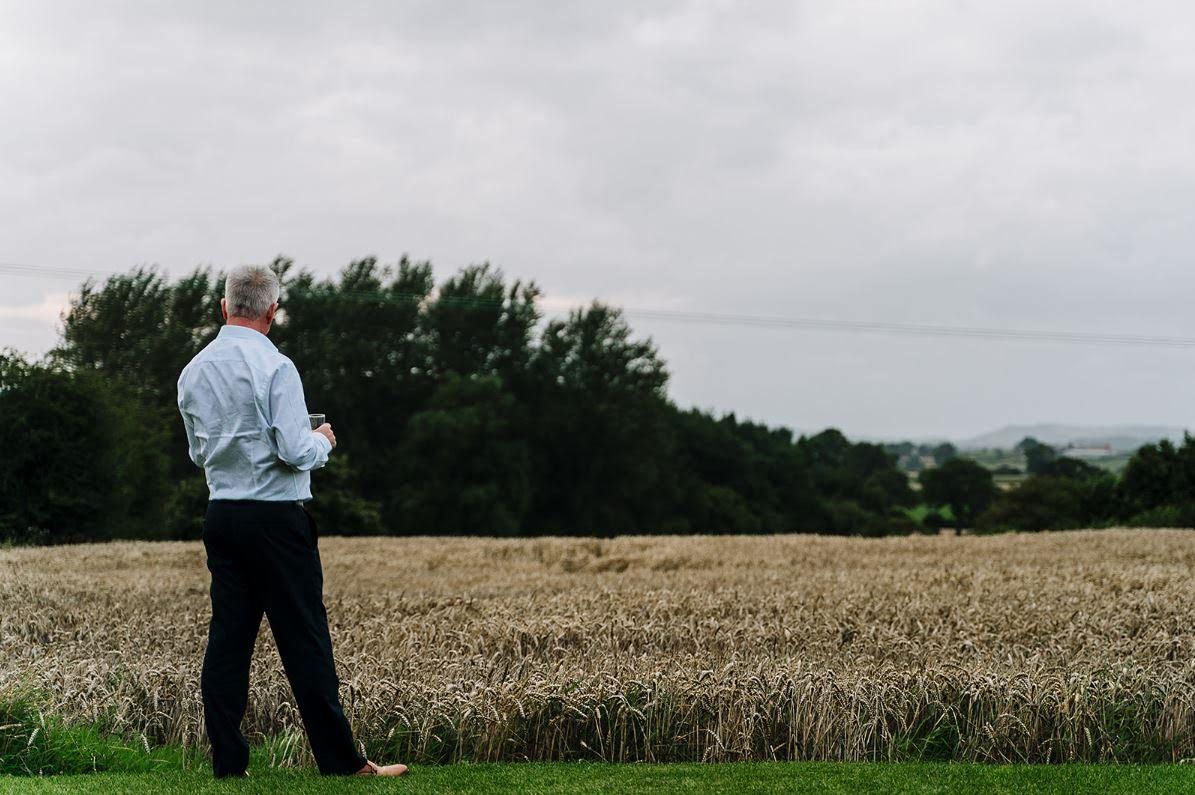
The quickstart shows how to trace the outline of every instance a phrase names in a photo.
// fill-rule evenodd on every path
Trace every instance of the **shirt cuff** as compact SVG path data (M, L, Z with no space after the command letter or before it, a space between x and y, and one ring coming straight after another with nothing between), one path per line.
M321 443L324 453L324 457L327 458L332 450L331 442L323 434L312 431L312 435L317 439L317 443Z

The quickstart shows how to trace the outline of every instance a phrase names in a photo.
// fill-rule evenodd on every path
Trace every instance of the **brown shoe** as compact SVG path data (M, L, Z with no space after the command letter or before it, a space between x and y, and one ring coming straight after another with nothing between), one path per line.
M380 766L368 760L363 767L353 775L362 776L401 776L406 773L408 769L406 765L400 764L395 764Z

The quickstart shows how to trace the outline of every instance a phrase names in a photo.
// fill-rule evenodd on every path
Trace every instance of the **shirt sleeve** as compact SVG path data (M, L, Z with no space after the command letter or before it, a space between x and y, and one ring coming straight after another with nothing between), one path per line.
M193 463L200 468L204 467L205 461L205 457L201 449L201 444L194 431L194 426L193 419L180 407L188 442L188 454Z
M179 386L178 407L184 424L188 445L188 456L197 467L204 467L205 459L201 441L195 434L193 418L189 415L183 406L182 393L182 379L180 378Z
M332 447L326 437L311 430L301 380L294 364L287 359L274 374L270 384L269 399L271 414L271 432L279 459L297 471L308 471L323 467L328 460Z

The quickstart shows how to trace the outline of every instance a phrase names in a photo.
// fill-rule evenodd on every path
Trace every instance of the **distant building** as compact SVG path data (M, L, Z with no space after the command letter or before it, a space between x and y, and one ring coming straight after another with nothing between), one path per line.
M1110 443L1100 447L1069 447L1059 450L1059 454L1065 456L1082 460L1102 458L1115 455Z

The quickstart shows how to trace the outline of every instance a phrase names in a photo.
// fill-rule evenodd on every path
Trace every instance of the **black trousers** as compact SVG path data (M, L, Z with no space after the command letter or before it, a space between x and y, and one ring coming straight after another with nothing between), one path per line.
M316 525L302 505L291 502L211 500L207 506L203 537L211 577L212 614L201 680L206 728L212 749L213 767L216 777L241 775L247 768L250 747L240 728L248 700L250 662L263 613L267 616L320 772L326 775L355 773L366 761L358 752L339 700L337 676L322 595L323 579Z

